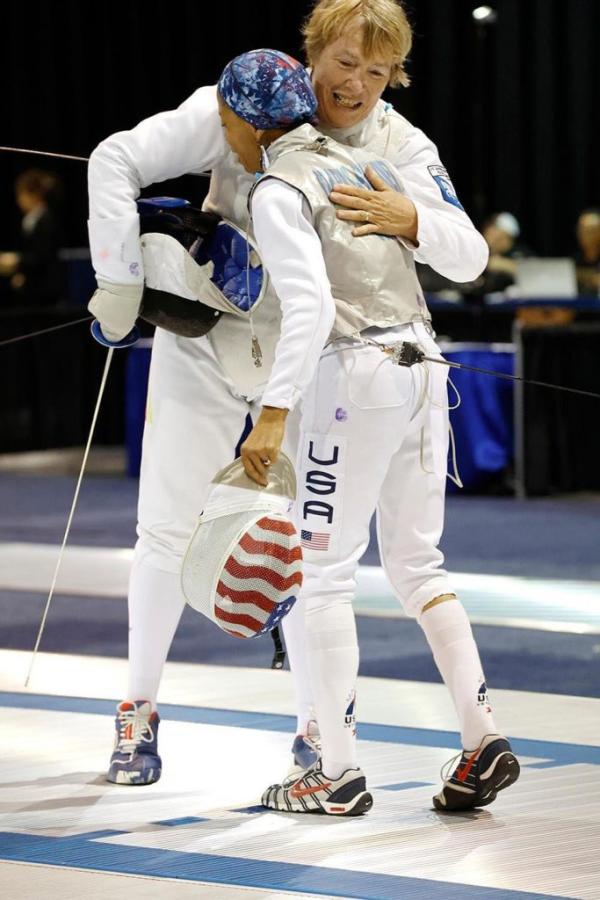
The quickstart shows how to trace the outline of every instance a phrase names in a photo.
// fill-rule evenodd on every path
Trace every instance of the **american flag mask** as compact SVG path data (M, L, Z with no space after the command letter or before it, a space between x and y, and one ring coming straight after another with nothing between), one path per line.
M237 460L218 473L213 480L212 490L185 553L181 575L183 593L189 605L205 615L223 630L236 637L245 638L257 636L273 629L290 610L296 601L302 581L302 551L299 536L289 516L289 512L296 494L296 482L292 463L282 453L279 459L269 470L269 485L265 488L256 484L246 476L241 461Z

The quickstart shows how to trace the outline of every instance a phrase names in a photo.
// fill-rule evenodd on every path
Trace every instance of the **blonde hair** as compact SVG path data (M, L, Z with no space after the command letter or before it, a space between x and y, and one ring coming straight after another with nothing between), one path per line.
M304 47L309 64L313 64L327 45L338 39L349 25L359 19L363 29L363 48L366 55L370 57L381 53L392 54L393 58L390 80L390 87L408 86L410 79L404 67L412 45L412 29L405 12L400 3L395 0L319 0L301 29L304 36Z

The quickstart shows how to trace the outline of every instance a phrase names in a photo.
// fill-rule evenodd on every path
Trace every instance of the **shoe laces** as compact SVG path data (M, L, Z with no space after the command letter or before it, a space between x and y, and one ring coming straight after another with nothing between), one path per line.
M321 776L322 774L320 757L312 765L305 769L298 772L298 771L287 776L282 785L285 789L289 789L295 784L301 781L311 774Z
M450 779L456 767L463 756L463 752L462 750L441 766L440 775L442 782L444 782Z
M150 743L154 740L154 733L150 723L150 716L139 712L138 707L134 706L130 709L119 709L117 716L119 725L118 745L118 751L126 753L133 754L138 744L143 742Z

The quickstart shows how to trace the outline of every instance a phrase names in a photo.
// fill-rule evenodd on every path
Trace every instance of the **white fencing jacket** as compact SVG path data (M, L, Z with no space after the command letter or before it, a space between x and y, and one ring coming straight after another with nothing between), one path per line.
M211 185L204 206L245 228L248 221L247 197L254 180L227 147L218 112L216 86L199 87L178 109L153 115L129 131L119 132L104 140L92 153L88 167L90 248L97 277L120 284L141 283L144 276L136 202L142 188L172 178L212 170ZM427 264L446 278L459 282L474 280L484 269L488 259L488 247L458 202L434 144L419 130L405 120L404 138L398 146L385 146L385 157L397 168L408 197L414 202L418 215L418 247L412 249L415 260ZM265 365L258 371L252 364L247 322L224 315L208 337L217 356L239 393L250 398L260 395L268 381L281 326L281 314L278 299L272 290L256 312L255 326L263 351ZM381 147L387 117L400 115L380 100L368 118L350 129L327 131L332 137L352 146ZM259 237L267 269L277 265L268 252L276 230L278 242L282 242L282 223L289 227L290 220L271 215L257 199L267 191L266 183L256 193L253 213L255 234ZM262 400L265 405L293 406L303 383L291 369L276 391ZM298 203L295 212L306 224L304 245L311 259L310 268L296 269L311 276L320 271L321 291L327 292L326 278L315 262L317 236ZM315 296L314 285L296 286L304 295ZM316 347L321 340L313 335L309 342Z

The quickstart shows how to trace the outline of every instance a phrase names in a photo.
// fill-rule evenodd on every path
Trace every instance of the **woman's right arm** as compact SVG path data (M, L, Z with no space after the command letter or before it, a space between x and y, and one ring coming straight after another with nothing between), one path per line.
M91 155L88 168L89 206L89 235L93 266L99 279L118 284L141 284L143 280L143 266L139 238L139 220L136 205L141 189L149 185L186 174L193 174L212 169L227 153L218 113L216 86L207 86L198 89L175 110L160 113L144 120L131 130L115 133L100 143Z

